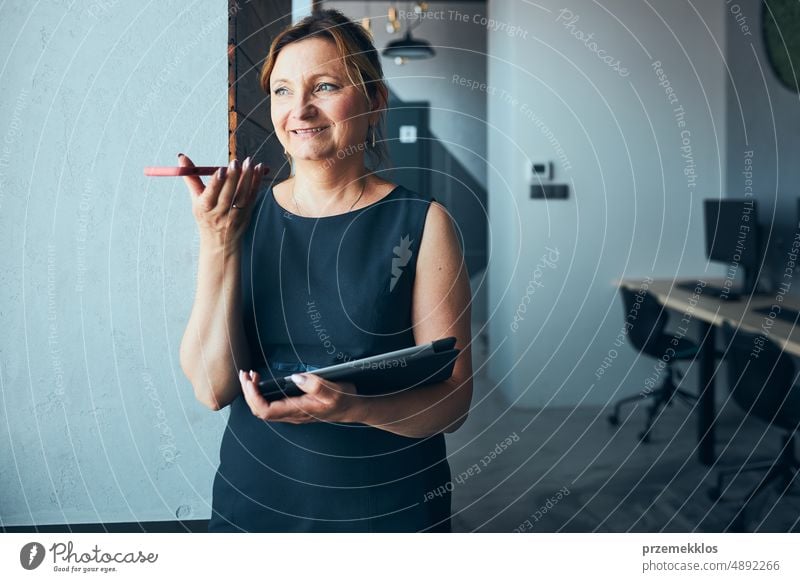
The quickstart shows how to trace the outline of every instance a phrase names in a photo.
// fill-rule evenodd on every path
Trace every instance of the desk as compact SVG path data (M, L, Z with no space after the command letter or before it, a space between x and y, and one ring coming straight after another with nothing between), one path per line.
M666 308L680 313L681 317L688 316L700 323L700 376L699 409L697 430L699 461L706 465L712 465L716 459L714 437L716 416L715 403L715 377L717 370L716 328L726 321L739 329L764 334L786 352L800 358L800 334L792 323L760 313L754 310L775 305L800 311L800 300L785 294L782 302L777 301L778 293L767 295L749 296L743 295L737 300L717 298L701 294L697 297L694 291L677 286L683 283L696 282L696 278L674 279L653 279L631 278L618 281L619 286L634 290L646 289ZM709 285L722 286L722 279L701 279ZM766 334L764 328L772 321Z

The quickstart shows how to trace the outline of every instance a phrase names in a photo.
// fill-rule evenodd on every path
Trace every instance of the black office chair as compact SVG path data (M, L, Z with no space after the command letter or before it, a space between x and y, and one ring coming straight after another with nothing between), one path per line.
M693 407L698 400L697 396L677 386L674 379L675 374L682 379L682 375L672 368L675 361L693 359L698 353L699 347L687 339L664 333L669 317L668 311L646 290L635 290L620 288L625 311L625 321L631 324L627 334L629 340L636 349L659 360L665 360L665 377L658 389L621 399L615 404L613 413L607 418L611 425L619 426L622 405L646 399L652 400L644 429L639 435L641 442L649 442L653 425L659 412L663 407L672 405L675 398L683 401Z
M783 446L777 457L768 460L721 468L717 474L717 484L708 491L712 500L728 501L723 498L725 477L751 471L765 471L764 478L743 498L730 501L744 502L742 508L730 528L736 531L746 531L749 505L772 484L777 484L778 492L792 494L790 487L800 469L800 463L796 453L795 438L800 422L800 386L796 385L795 365L792 357L763 335L737 330L726 322L723 326L723 336L728 347L726 361L732 400L747 413L783 431L781 438ZM755 352L757 347L762 348L760 352Z

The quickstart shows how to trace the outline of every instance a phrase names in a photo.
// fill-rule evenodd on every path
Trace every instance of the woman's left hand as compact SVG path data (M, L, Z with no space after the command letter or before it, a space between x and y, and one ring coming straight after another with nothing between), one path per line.
M240 371L240 379L244 396L254 416L266 421L278 421L299 424L317 421L345 422L357 422L358 412L363 405L363 399L358 396L354 384L347 382L330 382L310 373L292 375L292 379L305 394L298 396L269 401L263 397L257 388L260 377L258 373Z

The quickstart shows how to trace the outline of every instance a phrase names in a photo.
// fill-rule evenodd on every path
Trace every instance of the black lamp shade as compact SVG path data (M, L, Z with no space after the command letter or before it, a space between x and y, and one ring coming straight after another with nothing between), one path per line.
M436 53L429 42L425 40L412 38L410 32L406 32L404 38L390 42L382 51L382 56L389 58L420 59L432 58Z

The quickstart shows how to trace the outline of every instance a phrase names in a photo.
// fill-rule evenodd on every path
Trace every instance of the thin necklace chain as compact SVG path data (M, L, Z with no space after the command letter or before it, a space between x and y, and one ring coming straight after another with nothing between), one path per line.
M353 208L361 198L365 190L366 182L366 177L364 177L360 193L348 210L348 212L353 209ZM293 199L298 213L302 212L299 206L294 190L295 180L292 180L292 188L291 190Z

